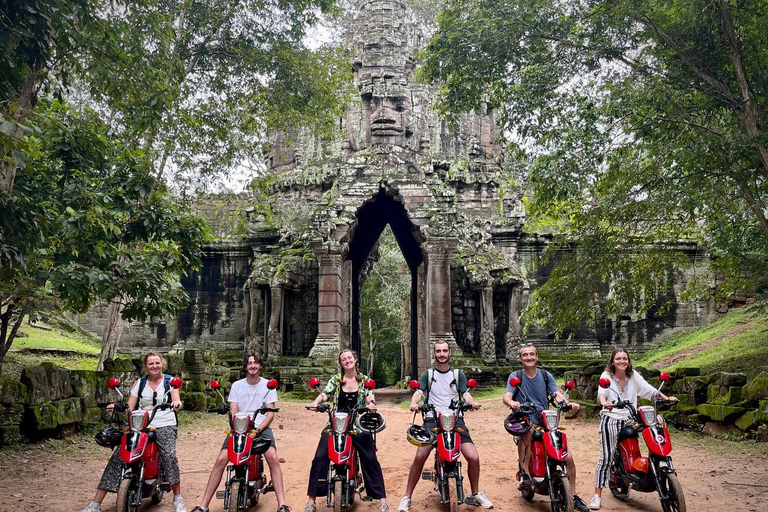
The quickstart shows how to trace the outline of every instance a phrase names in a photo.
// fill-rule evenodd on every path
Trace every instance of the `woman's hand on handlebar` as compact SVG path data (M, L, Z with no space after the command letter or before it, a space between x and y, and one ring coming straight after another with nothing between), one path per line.
M179 400L177 401L172 401L171 404L171 408L175 410L181 410L183 406L182 402Z

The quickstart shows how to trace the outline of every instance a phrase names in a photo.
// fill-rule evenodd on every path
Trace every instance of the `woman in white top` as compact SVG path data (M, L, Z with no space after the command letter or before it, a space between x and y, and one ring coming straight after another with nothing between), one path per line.
M611 380L611 389L599 388L597 396L598 403L603 407L600 414L601 418L599 427L600 455L597 464L595 478L595 493L589 504L589 509L598 510L601 506L601 496L603 488L607 485L613 453L617 443L619 433L623 426L631 421L629 410L625 409L614 409L612 401L619 400L629 400L636 408L638 396L650 400L660 399L668 400L666 396L647 383L641 375L633 370L628 353L623 349L617 348L612 353L605 370L599 377Z
M176 452L177 424L175 411L182 407L178 388L170 388L171 409L157 412L150 425L155 428L156 437L165 475L171 486L174 496L173 501L175 512L186 512L180 489L180 475ZM143 357L146 374L145 378L137 380L130 391L127 414L136 409L150 410L164 399L166 376L162 373L166 362L162 355L156 352L150 352ZM115 449L105 469L93 500L82 512L100 512L102 502L108 492L117 492L121 480L124 463L120 457L120 449ZM139 397L139 390L144 380L142 392ZM106 408L111 411L114 403Z

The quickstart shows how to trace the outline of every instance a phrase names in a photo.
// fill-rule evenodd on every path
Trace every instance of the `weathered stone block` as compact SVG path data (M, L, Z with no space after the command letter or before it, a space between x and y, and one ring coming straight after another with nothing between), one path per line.
M724 386L716 384L709 384L707 392L707 402L711 404L726 405L734 405L741 401L741 394L742 388L739 386Z
M697 367L677 367L673 373L674 377L678 379L686 377L692 377L701 375L701 368Z
M735 421L735 425L740 429L744 431L756 429L761 422L760 417L759 410L753 410L745 413L741 416Z
M72 394L72 390L70 377L67 371L60 368L51 363L44 363L39 366L25 368L22 372L21 379L21 383L26 386L29 397L29 403L33 405L38 405L46 401L56 400L67 398Z
M2 379L0 382L0 404L4 405L23 404L29 403L29 398L26 386L24 386L21 382L8 379Z
M768 399L768 373L763 372L745 385L742 390L742 397L746 400L761 400Z
M27 407L27 421L31 429L32 430L37 432L52 429L58 427L58 412L55 406L51 404L45 404L43 405Z
M709 383L709 379L702 377L686 377L676 381L671 388L676 397L679 394L692 394L698 403L703 403L707 401L707 390Z
M699 413L721 423L728 423L732 422L747 411L746 409L742 408L711 404L703 404L696 406Z
M17 404L5 405L0 405L0 425L17 425L21 424L23 419L25 408L24 404L18 403Z
M110 398L108 386L109 373L89 370L73 370L68 373L70 373L71 381L74 395L84 399L86 407L95 407L97 404L109 402Z
M688 414L680 412L678 412L665 416L669 422L677 427L697 430L702 427L701 415L697 414Z
M191 380L186 380L183 386L184 390L189 393L200 392L205 392L207 387L205 381Z
M126 373L135 372L139 369L141 369L141 365L138 369L132 359L124 358L119 358L112 360L107 359L104 363L104 371L111 373Z
M57 421L59 425L63 425L75 423L82 421L84 414L84 409L81 397L69 398L71 399L60 400L52 403L52 405L56 407L57 413Z
M675 395L675 396L679 401L675 406L671 407L671 411L681 412L696 411L696 401L694 395L690 394L684 394L680 393Z
M743 386L747 383L747 379L746 375L739 373L717 372L712 374L710 382L714 384L718 384L722 386Z
M82 420L81 420L83 424L92 424L101 421L103 409L96 407L87 407L84 412Z
M205 393L195 392L183 392L181 396L182 401L186 410L199 411L205 411L207 408L207 398Z
M0 427L0 446L3 446L18 442L21 440L20 429L18 425L4 425Z
M717 438L721 438L734 431L739 429L734 425L721 425L715 422L706 422L701 432L706 435Z

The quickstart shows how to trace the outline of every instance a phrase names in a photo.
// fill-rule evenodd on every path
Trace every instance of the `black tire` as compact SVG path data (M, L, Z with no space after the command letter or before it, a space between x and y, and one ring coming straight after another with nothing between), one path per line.
M608 483L608 486L612 495L617 499L624 501L628 499L630 490L629 486L620 478L616 476L615 466L612 466L610 472ZM614 461L614 464L624 464L620 459Z
M252 508L257 505L259 501L260 497L260 493L256 492L256 489L261 489L264 485L264 477L262 476L261 478L254 482L254 488L252 494L249 498L249 503Z
M117 512L137 512L138 506L134 504L136 497L136 484L134 478L124 478L120 483L117 494Z
M682 487L675 473L662 473L660 477L661 488L664 490L668 497L667 501L662 500L661 502L664 512L686 512L686 505Z
M341 480L335 480L333 483L333 491L332 495L333 505L333 512L342 512L343 494L343 486Z
M448 508L449 512L459 512L458 493L458 488L452 493L451 486L452 483L458 486L457 480L451 479L446 481L446 495L448 499Z
M572 495L570 483L567 476L560 476L554 478L550 485L552 485L551 497L552 495L551 506L552 512L574 512L574 503Z
M230 490L229 503L228 512L239 512L240 508L238 505L242 486L244 482L237 480L231 483Z
M533 502L532 501L535 495L535 491L532 489L520 489L521 494L524 499L529 502Z

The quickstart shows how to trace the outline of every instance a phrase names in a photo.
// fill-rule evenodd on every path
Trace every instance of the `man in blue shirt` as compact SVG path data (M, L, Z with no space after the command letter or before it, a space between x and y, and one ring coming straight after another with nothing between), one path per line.
M537 368L538 358L536 347L529 342L521 346L519 354L519 360L523 367L522 371L515 371L508 376L506 392L503 398L503 403L513 409L520 409L520 401L524 401L523 396L536 405L538 414L530 414L529 418L532 423L540 424L540 412L549 408L548 396L554 393L555 399L558 403L565 399L561 393L551 373ZM534 431L530 430L519 438L518 447L520 483L520 488L531 488L531 483L530 477L527 472L531 453L531 439ZM575 483L576 472L572 454L568 453L565 460L570 484L573 492L576 488ZM589 507L574 491L574 509L583 512L589 512ZM517 389L511 387L508 380L516 375L521 381ZM573 410L579 410L579 404L573 403Z

